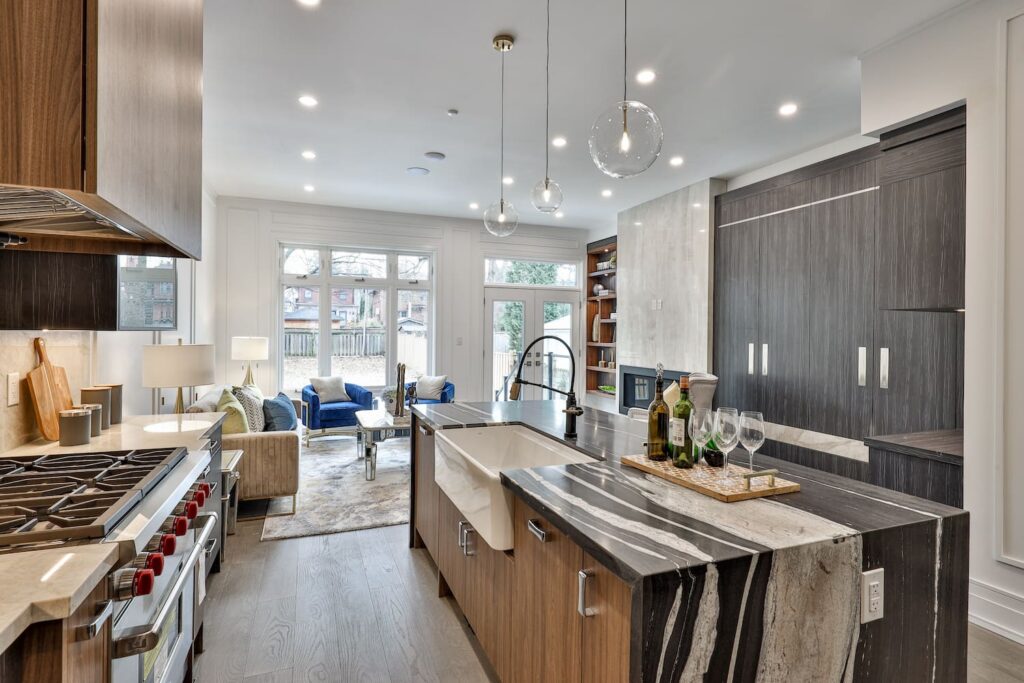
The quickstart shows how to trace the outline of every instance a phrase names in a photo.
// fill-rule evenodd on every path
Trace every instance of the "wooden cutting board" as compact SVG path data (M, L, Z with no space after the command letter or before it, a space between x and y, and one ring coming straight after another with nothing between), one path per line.
M62 409L57 394L56 382L52 375L54 369L47 363L43 363L29 372L26 378L32 399L38 424L41 432L45 438L51 441L59 441L59 419L58 412ZM36 347L38 352L42 340L37 338Z
M41 364L49 369L49 373L54 385L59 410L66 410L71 408L73 403L66 371L62 366L55 366L50 362L43 338L35 338L35 347L40 360Z
M635 456L622 456L621 461L622 465L635 468L723 502L729 503L763 497L796 492L800 490L800 484L776 476L771 486L766 479L754 479L749 489L742 475L750 470L732 464L728 464L728 474L721 468L716 468L700 463L689 469L676 468L670 461L653 461L642 455Z

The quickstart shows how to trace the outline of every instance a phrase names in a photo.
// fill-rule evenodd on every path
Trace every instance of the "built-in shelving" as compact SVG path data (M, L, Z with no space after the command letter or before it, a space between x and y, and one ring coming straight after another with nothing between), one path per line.
M614 397L616 393L599 390L598 386L611 386L616 384L617 369L601 365L602 361L612 363L616 361L616 320L611 317L617 313L617 263L609 267L601 268L597 264L609 262L616 253L617 241L615 237L588 244L587 254L586 307L586 392L595 396ZM593 294L596 284L608 290L607 294L599 295ZM594 340L595 321L598 328L598 338Z

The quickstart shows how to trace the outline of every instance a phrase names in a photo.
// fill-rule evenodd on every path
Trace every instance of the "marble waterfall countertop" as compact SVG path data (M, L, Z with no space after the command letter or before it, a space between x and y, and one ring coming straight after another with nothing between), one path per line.
M0 555L0 574L3 586L0 602L0 653L5 650L31 625L38 622L67 618L75 611L114 565L118 557L117 546L112 544L91 544L62 548L58 548Z
M418 418L436 430L520 423L595 458L592 463L501 471L502 484L629 585L633 596L630 642L631 681L717 680L760 681L814 680L821 681L962 680L966 675L966 634L968 517L967 512L765 456L756 456L755 468L775 468L802 487L798 493L726 504L620 464L622 455L643 453L647 424L587 407L578 422L578 439L566 442L561 401L417 405L413 409ZM885 618L862 624L861 597L862 572L875 567L885 569Z

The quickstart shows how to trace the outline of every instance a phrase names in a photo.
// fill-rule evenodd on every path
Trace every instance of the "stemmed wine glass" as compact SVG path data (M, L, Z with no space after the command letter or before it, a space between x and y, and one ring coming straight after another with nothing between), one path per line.
M695 445L702 453L705 446L711 437L714 425L713 415L710 409L706 408L701 408L692 410L689 420L688 427L689 434ZM698 457L694 457L694 463L698 461Z
M749 452L750 458L749 464L751 472L753 472L753 454L764 444L765 438L765 428L762 413L753 411L743 411L740 417L740 441L744 448Z
M715 444L723 454L723 475L728 477L728 461L730 452L735 448L739 440L739 422L737 410L733 408L721 407L717 410L715 419L714 436Z

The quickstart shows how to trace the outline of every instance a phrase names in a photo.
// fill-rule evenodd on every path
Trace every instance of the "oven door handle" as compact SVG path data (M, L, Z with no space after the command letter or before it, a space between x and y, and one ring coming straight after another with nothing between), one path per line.
M183 564L182 569L152 623L126 629L115 633L112 641L113 649L113 658L123 658L147 652L157 646L162 626L178 599L187 582L194 577L193 570L200 558L205 552L205 546L213 532L218 517L217 513L203 514L198 519L202 520L203 526L189 555Z

